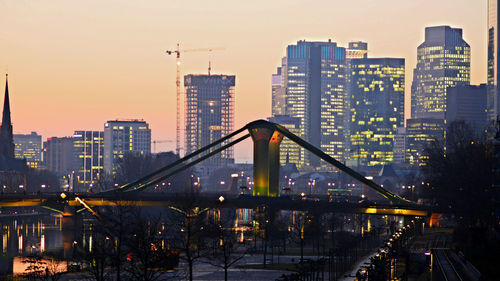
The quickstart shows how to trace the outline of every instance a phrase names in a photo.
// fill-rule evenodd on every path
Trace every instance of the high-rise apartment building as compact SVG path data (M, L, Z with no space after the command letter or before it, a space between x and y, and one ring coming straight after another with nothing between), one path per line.
M13 137L15 147L14 150L15 158L20 159L25 159L28 167L35 168L40 168L41 165L42 137L35 132L31 132L31 134L14 134Z
M47 141L43 143L43 164L45 168L59 176L65 175L69 173L73 170L73 137L52 137L47 139Z
M280 145L280 165L293 164L300 168L300 147L296 143L285 137L284 137ZM288 115L279 115L268 118L268 121L274 123L281 125L289 130L293 134L299 135L300 131L300 118L287 116Z
M104 131L75 131L73 137L73 169L77 177L78 183L87 184L93 183L98 179L104 168L103 162L104 158Z
M109 121L104 125L104 168L105 172L110 173L115 172L117 161L126 154L132 152L142 154L147 154L151 153L151 131L149 127L149 124L142 120L115 120Z
M436 26L425 28L425 40L417 49L417 64L414 70L414 74L411 92L411 110L412 118L435 118L444 119L446 108L446 88L461 85L466 85L470 84L470 46L462 37L462 29L445 26Z
M499 36L499 16L500 8L498 0L488 0L488 37L487 70L487 92L488 120L493 121L500 115L500 93L499 88L500 63L499 58L500 52L499 45L500 41Z
M233 131L234 121L234 99L235 75L191 75L184 76L184 82L186 94L185 132L186 146L186 153L190 153L199 149L217 140ZM229 148L219 154L209 158L205 161L216 168L234 162L233 149ZM223 145L230 141L226 141Z
M397 128L404 126L405 59L392 58L366 58L364 59L351 59L350 64L350 78L349 95L350 109L349 120L350 162L363 166L374 166L387 164L393 162L393 149Z
M287 46L286 54L286 68L282 65L282 73L286 69L285 94L285 115L300 119L299 135L307 141L320 148L328 154L340 161L344 161L345 145L346 85L346 50L330 40L326 42L317 42L299 41L294 45ZM313 157L303 149L301 149L301 166L318 166L320 162L317 158Z

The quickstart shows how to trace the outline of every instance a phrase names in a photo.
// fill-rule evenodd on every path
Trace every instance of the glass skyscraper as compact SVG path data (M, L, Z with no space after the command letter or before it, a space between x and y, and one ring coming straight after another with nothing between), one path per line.
M350 61L349 74L350 78L349 93L350 110L349 121L350 160L352 164L356 163L360 166L369 166L384 165L393 162L393 149L397 128L404 126L404 101L405 79L405 60L394 58L367 58L363 59L354 59Z
M286 85L286 57L282 59L282 66L277 68L276 74L272 74L272 116L284 115L286 110L285 108L286 106L285 96L286 92L285 83Z
M346 85L346 52L344 47L338 47L336 43L329 40L328 42L316 42L298 41L296 45L287 46L286 64L285 103L285 115L300 119L299 133L301 137L324 151L331 156L340 161L344 161L345 145ZM314 167L319 166L320 161L301 149L301 158L302 166L310 165Z
M234 99L235 75L188 75L184 77L184 81L186 96L186 105L185 120L186 154L193 152L217 140L233 131L234 121ZM214 166L221 166L234 162L233 149L229 148L217 155L209 158L206 162ZM228 140L221 145L228 143ZM217 149L213 147L211 151Z
M437 26L425 28L425 40L417 49L417 64L414 73L411 94L411 110L412 118L433 118L444 119L444 115L446 110L446 88L458 85L470 85L470 47L462 37L462 29L445 26Z
M488 36L487 73L488 77L487 84L487 95L488 117L489 121L495 120L500 113L500 106L498 85L499 75L499 43L499 32L498 28L499 24L499 9L498 0L488 0Z

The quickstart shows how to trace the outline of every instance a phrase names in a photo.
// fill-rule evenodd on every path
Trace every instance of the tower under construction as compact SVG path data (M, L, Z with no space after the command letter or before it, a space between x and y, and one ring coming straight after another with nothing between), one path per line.
M184 76L184 81L186 96L185 125L186 153L187 154L197 150L232 132L234 124L234 99L235 75L191 75ZM213 166L221 166L234 162L233 149L229 149L216 156L212 157L208 160Z

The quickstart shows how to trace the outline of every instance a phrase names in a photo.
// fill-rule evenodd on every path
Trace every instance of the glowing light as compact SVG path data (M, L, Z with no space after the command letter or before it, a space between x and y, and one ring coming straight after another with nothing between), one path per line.
M64 192L60 194L60 197L63 199L65 199L67 196Z
M23 247L23 237L21 234L18 239L18 247L19 253L22 253Z
M3 244L2 243L3 250L4 255L7 251L7 242L8 240L7 233L4 233L2 238Z
M226 199L222 196L221 196L218 198L221 203Z
M41 236L40 249L40 251L43 252L45 251L45 236L43 233Z

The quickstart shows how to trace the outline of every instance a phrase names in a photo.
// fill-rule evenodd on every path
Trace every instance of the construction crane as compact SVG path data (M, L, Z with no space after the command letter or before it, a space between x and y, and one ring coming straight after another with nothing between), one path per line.
M156 144L159 143L170 143L174 141L172 140L155 140L151 143L153 143L153 150L155 154L157 152L156 148Z
M180 115L181 100L180 64L181 53L190 52L203 52L201 51L209 52L218 50L222 50L225 48L204 48L190 49L180 50L180 45L178 42L176 50L167 50L166 53L170 55L176 54L176 92L177 90L176 97L176 153L180 156L181 145L180 144L180 136L181 132Z

